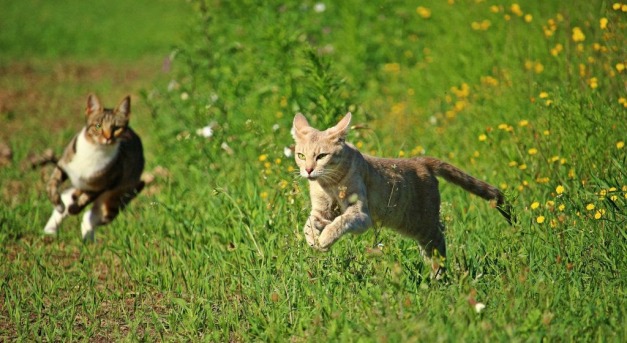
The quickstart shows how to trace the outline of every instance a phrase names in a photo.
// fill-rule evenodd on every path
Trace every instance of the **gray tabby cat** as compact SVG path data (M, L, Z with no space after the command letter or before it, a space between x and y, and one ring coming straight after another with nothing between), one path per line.
M312 207L310 215L304 227L304 234L309 245L320 250L327 250L345 233L361 234L376 223L391 228L418 241L426 258L432 262L432 266L436 272L440 271L439 263L431 257L446 257L445 240L440 219L440 196L437 175L485 199L494 201L497 208L511 224L511 215L502 193L496 188L465 173L452 165L431 157L405 158L379 158L361 154L355 147L345 141L351 118L350 112L336 125L322 132L310 126L303 115L299 114L294 117L292 134L295 140L295 159L300 169L300 175L309 181Z
M125 97L115 109L104 108L95 95L89 95L87 100L86 125L72 140L65 150L51 176L47 186L48 195L54 206L53 212L44 229L45 234L55 234L61 222L67 215L80 213L87 205L93 202L92 208L84 213L81 225L82 239L93 241L96 227L111 222L118 214L144 187L144 182L140 180L144 165L143 147L140 138L128 125L130 113L130 97ZM59 189L61 184L69 178L71 185L61 193Z

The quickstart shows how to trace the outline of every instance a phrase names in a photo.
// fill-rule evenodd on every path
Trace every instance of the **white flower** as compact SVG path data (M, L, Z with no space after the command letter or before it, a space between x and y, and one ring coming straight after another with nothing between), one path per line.
M203 137L208 138L212 137L213 133L212 127L210 126L206 126L202 128L196 130L196 132L198 135Z
M292 156L292 150L288 147L284 147L284 148L283 152L285 156L289 158L290 157Z
M326 9L326 5L324 3L320 2L319 2L315 4L313 8L316 13L321 13L325 11Z
M183 94L182 92L180 96L181 100L183 100L184 101L189 99L189 94L187 92L183 92Z
M172 91L179 88L179 85L177 81L175 80L171 80L168 84L167 89L168 91Z
M280 129L280 125L278 124L276 124L272 126L272 131L276 131Z
M476 313L481 313L482 311L486 306L486 305L480 302L477 302L474 306Z

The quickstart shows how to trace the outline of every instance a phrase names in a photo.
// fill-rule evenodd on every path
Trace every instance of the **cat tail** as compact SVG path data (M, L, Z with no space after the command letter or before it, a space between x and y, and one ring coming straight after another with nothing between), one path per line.
M512 225L512 208L510 203L506 201L505 196L499 189L466 173L460 169L446 162L433 158L425 157L424 159L428 167L434 174L443 178L448 181L461 187L467 191L490 201L495 201L497 210L503 215L510 225Z

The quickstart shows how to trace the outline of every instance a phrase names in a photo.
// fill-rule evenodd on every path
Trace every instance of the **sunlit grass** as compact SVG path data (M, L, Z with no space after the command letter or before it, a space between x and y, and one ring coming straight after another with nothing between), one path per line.
M625 93L625 4L594 1L571 6L557 2L436 1L413 5L398 3L382 6L354 1L256 4L226 1L193 2L192 29L186 42L163 56L160 50L170 33L157 39L142 31L136 37L154 38L159 50L151 45L126 46L123 61L155 52L173 72L145 81L134 96L138 103L131 122L143 136L153 182L115 222L99 231L96 245L81 244L77 218L68 219L57 238L43 238L40 232L52 206L43 194L44 176L20 162L50 146L58 153L80 124L84 88L99 88L116 93L101 98L114 100L123 90L101 76L95 84L58 88L53 94L77 103L51 103L67 128L47 129L54 120L44 106L32 106L33 118L20 111L26 104L2 112L1 123L25 129L19 134L2 133L14 151L13 163L1 168L0 253L4 261L0 273L0 340L297 341L511 341L528 340L621 341L625 335L625 284L627 204ZM380 156L412 157L426 155L439 157L502 189L512 201L518 222L510 227L488 203L442 181L442 217L448 242L448 281L433 281L415 243L381 227L359 236L346 236L326 255L307 248L301 230L309 209L307 182L298 178L291 154L291 122L296 112L304 112L317 128L329 125L350 110L355 124L348 139L364 152ZM109 58L78 31L82 48L74 50L48 45L40 54L44 66L55 63L57 56ZM21 51L34 51L14 37L3 38L12 45L2 59L14 63ZM119 22L122 15L103 26L117 36L127 32ZM2 84L23 90L32 87L16 75ZM16 2L10 10L25 14ZM49 8L51 21L61 15Z

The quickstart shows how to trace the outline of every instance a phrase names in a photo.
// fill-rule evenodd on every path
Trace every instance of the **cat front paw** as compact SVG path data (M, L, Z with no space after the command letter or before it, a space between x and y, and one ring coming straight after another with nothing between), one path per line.
M308 222L305 226L304 230L304 234L308 245L311 247L316 247L318 238L320 235L321 230L319 230L308 221Z
M322 231L319 236L315 248L319 250L324 252L328 251L333 244L339 239L332 229L330 231L327 227L327 230Z

